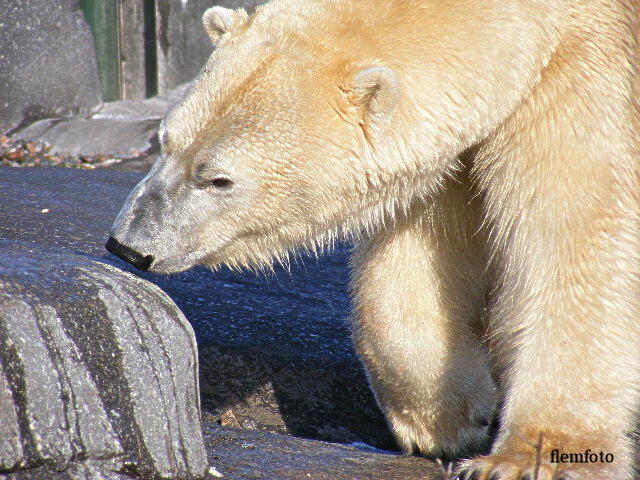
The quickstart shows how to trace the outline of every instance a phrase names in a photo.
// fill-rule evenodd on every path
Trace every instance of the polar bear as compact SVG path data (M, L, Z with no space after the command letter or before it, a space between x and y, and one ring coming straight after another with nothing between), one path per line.
M634 0L406 0L273 0L249 17L245 11L214 7L205 13L203 21L216 49L180 103L167 114L159 133L163 155L128 198L114 225L106 248L138 267L161 273L176 272L197 265L263 268L299 249L310 249L344 236L358 245L353 261L354 340L379 403L400 446L407 452L460 458L485 450L494 413L499 410L499 432L488 453L461 461L458 474L483 479L632 479L632 425L640 400L639 213L638 2Z

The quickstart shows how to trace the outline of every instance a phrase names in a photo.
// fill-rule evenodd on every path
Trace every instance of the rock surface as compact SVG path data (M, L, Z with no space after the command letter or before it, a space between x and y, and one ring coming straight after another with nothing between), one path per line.
M316 441L311 441L274 434L221 427L205 423L205 437L212 473L217 473L227 480L443 480L454 477L446 475L441 467L424 458L403 456L368 448L363 444L359 448Z
M145 477L184 478L202 477L208 468L201 434L195 339L191 327L172 301L154 285L126 272L97 261L82 251L89 222L78 222L64 233L47 222L66 209L77 209L81 204L71 205L69 196L59 194L48 198L26 170L2 168L0 177L0 472L14 472L8 477L16 480L33 479L122 479L128 474ZM62 181L43 168L40 179ZM90 197L93 185L86 181L81 187ZM74 180L66 175L61 190ZM90 201L85 203L87 219L91 215Z
M101 96L93 40L88 24L78 6L77 0L5 0L0 3L0 81L0 132L9 131L30 120L51 116L85 113L101 102Z
M158 284L176 303L194 328L198 341L202 400L203 406L216 416L232 408L242 421L261 429L338 442L363 442L387 449L396 448L378 409L352 346L346 321L349 311L347 260L349 251L341 246L333 254L304 260L293 266L290 274L280 268L269 279L249 274L238 275L225 269L214 274L203 267L172 276L156 276L139 272L105 251L103 245L112 222L127 195L142 175L124 172L36 168L26 169L0 168L0 215L2 219L4 240L58 252L73 252L85 258L112 264ZM42 214L41 209L50 209L50 213Z
M158 150L156 135L160 121L171 106L180 99L187 86L186 84L175 88L166 94L145 100L118 101L104 104L97 108L96 112L85 118L51 118L38 121L14 133L13 137L29 141L44 142L50 145L50 152L87 156L102 155L126 158L152 154Z

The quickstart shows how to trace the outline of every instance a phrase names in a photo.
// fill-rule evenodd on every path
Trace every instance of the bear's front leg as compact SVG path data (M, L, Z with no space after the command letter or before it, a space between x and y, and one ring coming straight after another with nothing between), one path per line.
M482 246L474 235L477 217L464 184L451 181L431 206L414 205L408 217L394 223L360 246L353 262L356 311L352 323L355 345L367 371L375 395L401 448L408 453L418 451L426 455L452 457L480 450L487 445L489 427L496 404L496 390L490 375L487 356L481 347L477 332L484 300L483 261Z
M632 471L634 443L631 438L640 403L640 312L639 293L640 237L638 227L639 198L637 145L638 131L628 128L637 111L623 87L636 70L608 71L606 88L599 83L600 72L591 72L583 66L603 64L615 56L626 42L616 40L607 45L605 34L599 37L603 45L591 52L596 58L571 57L575 45L557 53L564 60L548 70L529 100L480 149L474 163L478 184L484 198L489 242L495 260L496 288L490 307L488 333L491 354L500 373L504 399L500 433L491 455L468 460L461 469L461 478L508 480L637 480ZM613 20L606 25L627 25Z
M564 212L544 218L531 218L530 211L519 213L519 218L528 218L526 226L521 224L511 232L510 241L505 247L502 276L490 314L488 334L492 354L501 374L500 384L504 391L500 433L491 454L465 461L459 471L461 479L496 480L633 480L632 465L634 443L631 439L638 402L638 384L640 348L637 269L638 240L622 210L615 213L587 211L588 201L577 201L573 206L562 205ZM606 193L602 187L594 196L615 195L615 186L608 185L614 192ZM561 221L572 218L573 223Z

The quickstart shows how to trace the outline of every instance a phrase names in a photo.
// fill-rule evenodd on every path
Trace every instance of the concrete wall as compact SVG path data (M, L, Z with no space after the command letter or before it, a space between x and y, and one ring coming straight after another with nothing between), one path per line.
M212 46L202 26L201 19L205 10L214 5L220 5L231 8L245 7L250 14L256 6L265 2L261 0L157 0L156 5L157 58L158 70L158 92L162 93L194 78L211 53Z

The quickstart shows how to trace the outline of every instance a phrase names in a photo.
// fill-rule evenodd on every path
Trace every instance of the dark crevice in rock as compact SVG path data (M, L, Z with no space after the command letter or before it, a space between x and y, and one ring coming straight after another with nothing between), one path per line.
M142 440L142 435L137 424L131 421L135 416L131 402L131 390L126 379L121 351L114 341L109 349L105 349L101 342L106 338L119 338L110 322L100 322L91 326L91 334L83 324L83 320L98 315L104 318L109 318L105 307L93 305L91 310L82 304L61 304L61 316L66 320L65 325L72 339L79 349L90 376L97 386L97 390L110 423L121 443L124 450L129 453L128 461L137 461L130 453L135 451L139 457L145 458L149 456ZM97 292L98 288L92 286L88 288L95 292L93 296L98 297ZM103 284L99 287L108 288L107 284ZM92 309L99 308L99 313ZM93 278L88 280L95 282Z

